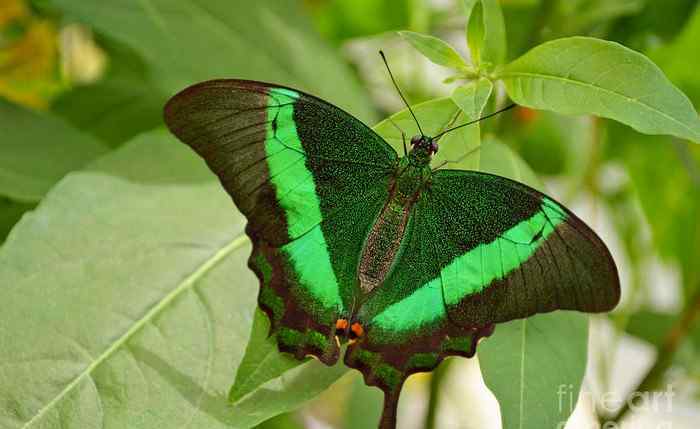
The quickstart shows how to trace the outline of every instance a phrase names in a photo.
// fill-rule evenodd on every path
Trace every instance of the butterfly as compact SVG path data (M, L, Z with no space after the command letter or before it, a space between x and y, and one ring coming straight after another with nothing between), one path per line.
M303 360L310 355L331 366L339 360L341 345L348 343L343 362L363 373L366 384L380 387L386 396L379 428L395 428L398 397L405 379L412 373L433 370L447 355L474 356L479 339L491 335L495 324L559 309L604 313L614 308L621 294L615 263L602 240L572 212L553 199L521 183L484 172L430 168L431 157L439 150L438 139L420 134L410 139L410 148L400 157L383 138L350 114L314 96L283 86L248 80L214 80L193 85L168 100L164 115L168 129L204 159L248 221L246 232L254 246L248 264L260 280L259 305L268 316L279 349Z

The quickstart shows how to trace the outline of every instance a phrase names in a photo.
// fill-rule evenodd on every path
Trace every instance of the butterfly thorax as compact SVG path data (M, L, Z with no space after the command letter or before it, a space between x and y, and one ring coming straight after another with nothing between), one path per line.
M396 260L412 209L418 198L429 182L432 173L429 165L430 153L426 152L428 157L427 162L423 162L423 149L414 147L411 152L400 160L391 183L389 197L368 235L364 245L358 269L359 286L364 294L368 294L383 282L388 276Z

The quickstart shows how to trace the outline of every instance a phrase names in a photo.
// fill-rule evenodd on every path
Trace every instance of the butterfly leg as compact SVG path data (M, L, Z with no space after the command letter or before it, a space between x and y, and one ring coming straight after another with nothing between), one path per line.
M438 166L432 170L433 172L443 167L448 164L453 163L458 163L462 161L474 153L480 150L481 149L481 145L479 145L479 146L469 151L460 157L456 160L446 160L444 161Z

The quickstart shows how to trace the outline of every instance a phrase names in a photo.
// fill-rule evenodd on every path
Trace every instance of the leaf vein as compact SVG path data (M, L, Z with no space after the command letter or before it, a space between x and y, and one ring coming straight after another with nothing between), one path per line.
M100 355L82 372L29 420L23 425L22 429L29 428L56 405L81 382L84 377L88 376L111 356L114 352L127 343L129 339L148 323L182 293L193 287L199 279L216 266L229 254L244 244L249 239L244 235L240 235L215 253L195 271L184 279L181 283L152 308L127 331Z
M537 73L521 72L505 72L500 75L501 79L516 78L531 78L543 80L551 80L562 81L569 84L592 88L599 91L621 97L622 98L632 103L637 104L644 108L665 118L679 125L690 132L692 134L700 137L700 131L693 129L683 122L648 104L641 102L639 99L628 96L619 92L585 82L566 78L559 76L541 74Z

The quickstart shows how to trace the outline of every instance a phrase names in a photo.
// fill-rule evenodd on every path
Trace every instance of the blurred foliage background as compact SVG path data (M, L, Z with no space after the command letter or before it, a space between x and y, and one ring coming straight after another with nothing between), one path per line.
M211 2L211 10L159 26L145 25L148 8L110 7L97 2L62 0L0 0L0 243L24 214L31 212L60 178L111 152L139 134L161 126L161 107L169 96L190 83L213 77L238 77L281 82L309 90L344 107L370 124L403 108L376 53L380 47L388 54L396 75L412 104L448 95L453 87L442 82L450 72L428 61L395 33L403 29L441 36L467 56L463 40L465 19L456 0L323 0L242 2ZM642 135L619 123L591 116L568 116L520 108L484 125L484 133L494 135L520 155L547 185L548 191L586 218L611 246L624 284L623 302L613 314L592 318L587 375L570 428L585 427L609 417L636 427L695 428L700 414L700 193L700 146L672 137ZM567 36L586 35L616 41L649 56L696 105L700 105L700 8L696 0L501 0L508 32L508 59L514 59L541 42ZM419 427L498 427L498 405L484 393L481 397L468 391L480 389L478 368L460 363L442 367L432 375L415 376L405 389L401 410ZM344 377L323 395L301 408L263 423L260 428L372 427L378 416L381 394L365 387L356 375ZM601 402L608 391L623 397L633 391L664 390L672 385L675 393L672 410L610 410ZM214 24L208 18L219 13L227 14L228 28ZM204 2L172 2L197 12ZM178 36L176 44L163 42L163 33ZM459 400L483 403L481 411ZM471 419L464 407L479 416Z

